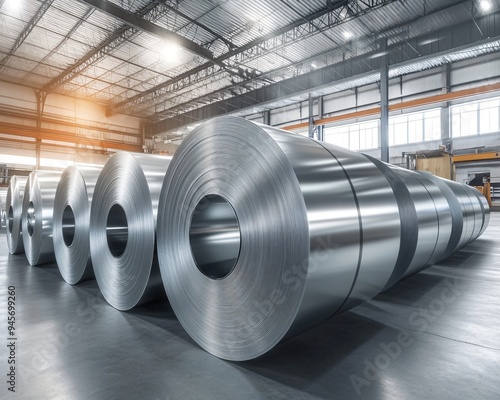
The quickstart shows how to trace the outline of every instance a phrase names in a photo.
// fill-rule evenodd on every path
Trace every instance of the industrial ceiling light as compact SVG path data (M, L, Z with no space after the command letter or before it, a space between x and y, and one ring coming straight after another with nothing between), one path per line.
M488 0L480 0L479 3L479 8L486 12L491 10L492 6L491 2Z
M8 11L14 11L20 8L21 4L21 1L19 0L6 0L4 3L4 8Z
M179 58L179 54L180 48L179 44L174 42L162 42L161 45L161 51L164 56L168 60L173 62L175 61Z
M350 32L348 31L344 31L343 34L344 38L348 40L352 39L354 35Z

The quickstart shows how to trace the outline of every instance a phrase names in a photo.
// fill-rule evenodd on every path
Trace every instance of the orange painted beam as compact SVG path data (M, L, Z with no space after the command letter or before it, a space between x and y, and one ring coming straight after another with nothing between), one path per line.
M500 83L492 84L458 91L447 93L441 94L414 100L403 102L398 104L394 104L389 106L389 110L391 111L409 108L419 107L419 106L438 103L450 101L473 96L475 95L488 93L491 92L500 91Z
M455 155L453 157L453 162L456 163L465 162L476 161L480 161L496 159L500 159L500 153L498 152L487 152L483 153L475 153L471 154Z
M496 83L494 84L486 85L468 89L426 97L389 105L389 111L394 111L414 108L422 106L450 101L492 92L500 91L500 83ZM315 126L327 124L340 121L360 118L369 116L380 115L380 107L374 107L369 109L353 112L338 115L319 119L313 122ZM286 126L280 128L286 130L293 130L308 127L308 122Z
M348 113L340 115L325 118L315 121L315 125L322 125L343 120L359 118L374 115L380 114L380 107L373 108L360 111Z
M103 149L110 149L127 151L132 152L142 152L142 147L139 145L128 144L103 140L95 139L74 135L70 135L54 130L43 129L39 131L33 127L26 127L14 124L1 123L0 133L9 135L30 137L42 140L49 140L99 147Z
M283 127L281 129L289 131L301 129L310 127L309 126L309 123L307 122L303 123L300 123Z

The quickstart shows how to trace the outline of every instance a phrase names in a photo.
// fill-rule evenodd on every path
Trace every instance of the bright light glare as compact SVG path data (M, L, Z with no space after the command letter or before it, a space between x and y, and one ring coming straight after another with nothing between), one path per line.
M492 5L489 0L481 0L479 3L480 8L484 11L489 11L492 7Z
M177 43L173 42L164 42L162 41L159 45L160 50L163 55L169 60L173 62L175 62L179 57L180 46Z
M350 39L354 36L353 35L352 33L348 31L344 31L343 34L344 38L346 39Z
M36 158L34 157L15 155L4 154L0 154L0 163L5 164L9 164L10 166L14 166L14 168L22 166L35 166L36 164Z
M2 8L3 8L7 11L15 11L21 8L22 2L22 0L5 0L5 1Z

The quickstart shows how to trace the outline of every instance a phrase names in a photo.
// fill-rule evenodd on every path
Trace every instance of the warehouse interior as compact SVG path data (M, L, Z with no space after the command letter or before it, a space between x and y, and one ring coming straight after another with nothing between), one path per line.
M10 398L33 399L341 399L500 398L499 260L500 184L500 2L493 0L252 0L0 0L0 194L2 218L0 241L1 321L7 321L9 287L16 287L18 376L15 393L7 393L8 381L0 389ZM364 154L410 171L427 171L437 176L476 188L486 198L492 215L488 227L480 237L443 260L385 290L376 297L283 342L264 355L245 362L224 361L206 352L184 329L167 300L140 305L126 312L109 306L95 280L67 285L55 262L31 267L24 254L10 254L5 236L9 228L9 210L5 209L7 189L13 176L26 177L35 169L59 171L75 165L100 169L117 152L173 156L193 131L219 116L233 116ZM9 372L7 347L2 343L1 373Z

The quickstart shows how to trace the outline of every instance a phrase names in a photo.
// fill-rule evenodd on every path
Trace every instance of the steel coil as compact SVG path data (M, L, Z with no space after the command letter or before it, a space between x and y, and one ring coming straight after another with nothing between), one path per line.
M120 310L128 310L140 304L165 296L160 276L156 254L156 221L159 196L163 179L170 161L170 157L126 153L121 152L112 156L106 163L100 174L95 187L91 208L90 225L90 247L95 276L101 292L110 305Z
M461 185L461 199L454 204L454 211L450 210L447 196L441 193L439 186L427 176L393 167L360 154L234 117L220 117L204 123L185 139L174 156L164 180L158 211L158 253L162 278L172 307L182 325L199 345L216 356L231 360L246 360L262 355L282 340L301 332L375 295L401 279L446 256L452 246L458 248L475 237L486 221L479 210L484 204L471 189ZM459 232L460 214L464 223L473 225ZM443 181L452 193L459 190Z
M21 220L23 203L23 199L27 178L25 177L11 176L9 184L6 199L6 233L8 246L10 254L18 254L24 252L24 246L22 236L22 229Z
M186 139L176 153L165 179L160 202L158 229L159 244L158 249L162 275L169 299L182 325L201 346L219 357L235 360L249 359L264 353L285 337L297 334L362 301L372 297L382 290L390 276L399 253L400 218L396 199L388 182L375 166L362 155L236 118L228 117L213 120L205 124ZM218 219L213 204L222 203L235 214L231 224ZM204 261L206 253L221 253L231 255L219 260L213 255L210 264ZM203 246L191 247L199 242L200 231L203 235ZM224 252L215 252L215 248L225 248Z
M56 244L54 251L59 270L64 280L70 284L75 284L94 277L90 253L89 227L90 223L90 207L94 190L101 168L95 167L82 167L70 166L64 170L58 185L55 197L53 219L53 237Z
M53 211L56 189L61 175L61 171L55 171L37 170L30 173L26 184L23 201L22 216L22 237L26 256L30 265L32 266L55 262L53 235Z

